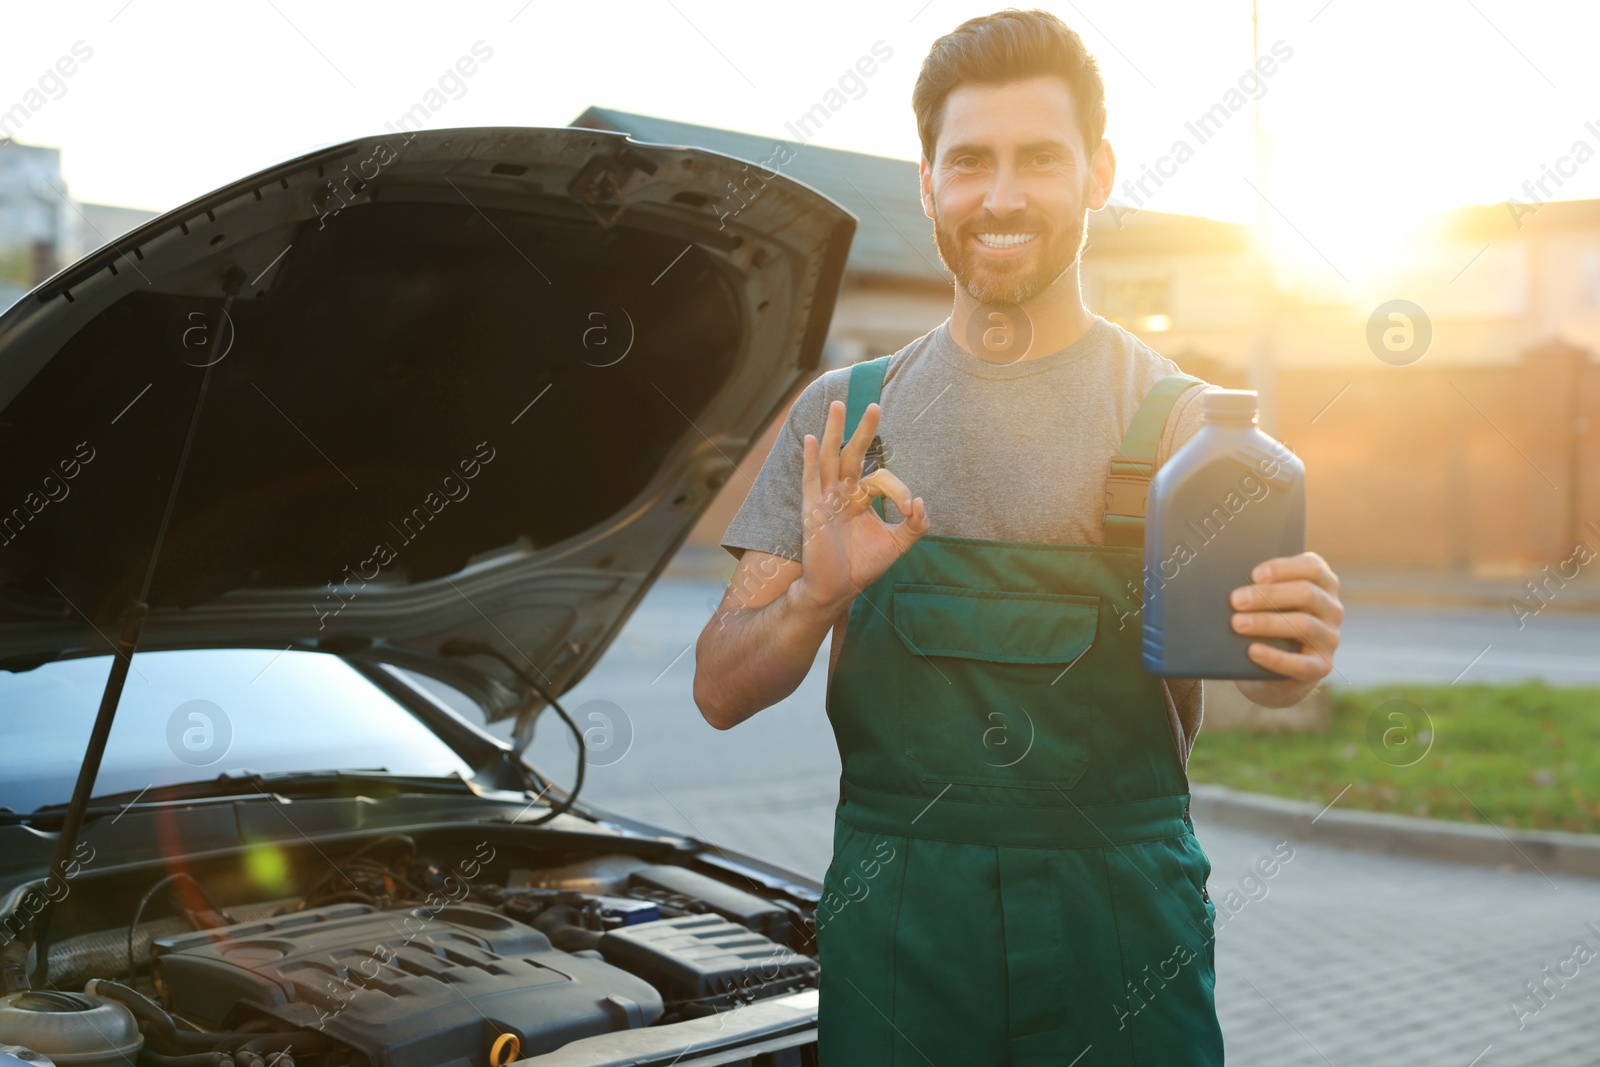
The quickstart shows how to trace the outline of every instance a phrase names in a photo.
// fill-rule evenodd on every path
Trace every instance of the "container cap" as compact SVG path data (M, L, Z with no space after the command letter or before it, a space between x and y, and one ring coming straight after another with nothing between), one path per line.
M1208 417L1237 418L1256 415L1258 411L1258 393L1254 390L1238 390L1217 389L1201 392L1202 414Z

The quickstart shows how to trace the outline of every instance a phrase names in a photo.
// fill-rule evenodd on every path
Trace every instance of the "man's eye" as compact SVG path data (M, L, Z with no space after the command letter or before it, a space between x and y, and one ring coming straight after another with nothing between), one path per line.
M1049 166L1054 164L1057 158L1054 154L1048 153L1042 153L1035 156L1033 161L1035 165L1042 166Z

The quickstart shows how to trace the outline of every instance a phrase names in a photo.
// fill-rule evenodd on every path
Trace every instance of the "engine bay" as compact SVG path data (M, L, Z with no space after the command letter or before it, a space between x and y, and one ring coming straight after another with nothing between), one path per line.
M429 832L430 841L392 832L341 853L283 849L119 875L124 892L74 893L71 918L48 948L49 986L0 996L0 1045L73 1067L459 1067L498 1067L588 1038L710 1016L818 984L803 909L666 858L593 848L573 855ZM260 892L286 886L298 890L284 897Z

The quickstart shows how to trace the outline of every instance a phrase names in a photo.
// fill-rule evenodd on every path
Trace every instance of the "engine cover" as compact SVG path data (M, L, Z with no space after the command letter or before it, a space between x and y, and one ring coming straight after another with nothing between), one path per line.
M233 1028L252 1018L270 1017L289 1029L316 1029L364 1054L370 1063L382 1067L483 1067L501 1033L516 1033L524 1056L555 1050L575 1039L651 1024L663 1013L661 994L648 982L599 959L577 956L554 948L544 933L489 909L465 905L386 912L361 904L338 904L274 918L156 940L153 949L159 981L172 1012L210 1030Z

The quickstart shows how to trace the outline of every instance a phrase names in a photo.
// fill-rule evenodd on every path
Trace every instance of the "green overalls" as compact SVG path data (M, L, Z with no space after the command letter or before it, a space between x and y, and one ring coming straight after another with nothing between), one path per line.
M1198 379L1176 374L1158 382L1138 410L1110 467L1105 545L1010 541L927 534L853 600L826 704L843 764L832 859L815 919L820 962L819 1053L821 1067L1052 1065L1056 1067L1196 1067L1223 1064L1223 1045L1214 1003L1214 907L1205 886L1212 865L1192 832L1187 778L1159 679L1142 669L1137 605L1142 577L1143 500L1164 422L1175 398ZM880 391L888 356L854 365L848 393L845 439Z

